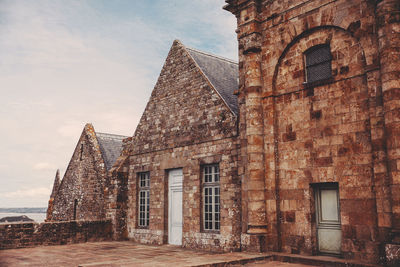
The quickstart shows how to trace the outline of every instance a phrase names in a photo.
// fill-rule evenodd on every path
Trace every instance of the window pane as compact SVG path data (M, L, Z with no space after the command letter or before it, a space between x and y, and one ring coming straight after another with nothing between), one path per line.
M339 221L338 207L337 190L335 189L322 189L320 190L321 212L321 219L324 221Z
M147 172L142 172L144 173L139 173L138 177L139 181L138 183L139 187L138 200L139 205L138 210L139 210L138 215L138 220L139 226L149 226L149 214L150 204L149 200L150 196L150 189L149 191L150 184L150 180L149 173Z
M219 182L219 167L220 166L216 165L214 167L214 177L213 181L215 182Z
M219 180L220 182L219 173L219 166L220 165L216 164L209 165L203 166L203 175L204 179L203 192L203 208L204 230L219 230L220 226L220 197Z
M220 191L219 187L215 187L214 190L215 194L214 195L214 212L215 226L215 230L219 230L220 222Z
M306 66L316 65L317 64L331 60L331 55L329 46L321 46L317 48L313 50L312 50L306 54Z
M323 80L331 77L331 62L329 61L324 63L308 67L307 70L307 82L312 82L320 80Z

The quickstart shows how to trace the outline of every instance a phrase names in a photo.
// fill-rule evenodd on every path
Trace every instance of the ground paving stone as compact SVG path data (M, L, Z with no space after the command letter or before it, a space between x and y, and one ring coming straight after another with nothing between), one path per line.
M245 252L219 253L189 250L178 247L168 245L160 246L150 246L138 244L127 241L121 242L103 242L63 245L59 246L43 246L31 248L0 250L0 267L31 266L94 266L98 267L105 266L225 266L227 262L237 262L231 266L240 266L240 264L248 263L248 266L256 267L269 266L283 266L298 267L306 265L279 262L264 260L269 258L271 254L263 253L249 253ZM258 259L261 262L251 262Z

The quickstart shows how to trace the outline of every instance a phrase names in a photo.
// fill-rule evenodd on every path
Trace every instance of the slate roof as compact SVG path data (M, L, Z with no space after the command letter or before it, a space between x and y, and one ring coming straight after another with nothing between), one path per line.
M238 64L234 61L210 54L191 48L186 48L189 53L198 65L202 71L226 103L231 110L238 116L238 103L237 96L233 94L238 88Z
M100 133L96 132L96 136L100 147L107 171L110 170L117 159L119 157L122 150L123 139L127 138L127 136L116 135L114 134Z

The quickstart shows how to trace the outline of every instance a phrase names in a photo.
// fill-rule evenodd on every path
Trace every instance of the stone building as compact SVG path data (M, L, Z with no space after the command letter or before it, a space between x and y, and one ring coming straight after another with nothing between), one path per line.
M50 197L46 221L93 220L101 220L106 218L106 200L108 195L107 191L110 183L107 174L120 154L122 149L124 136L101 133L96 132L91 124L86 124L77 144L74 152L62 180L60 182L59 171L57 172L52 192Z
M239 131L241 147L238 174L242 182L242 205L241 224L243 235L249 237L242 244L242 248L285 252L311 255L325 253L368 262L377 262L386 257L400 257L400 63L400 2L396 0L353 0L272 1L268 0L226 0L225 9L236 15L239 46Z
M120 185L126 186L115 199L121 199L118 205L127 211L122 213L126 218L116 217L118 223L123 222L118 230L122 236L141 243L160 244L168 243L190 248L221 250L240 250L240 182L238 178L238 152L239 144L237 140L238 129L237 121L238 107L236 97L233 93L238 87L238 67L235 62L186 47L176 40L172 46L150 98L132 139L129 155L117 171Z
M101 134L95 134L92 125L85 128L65 176L49 205L50 219L73 219L75 198L78 218L112 219L114 238L153 244L174 244L189 248L225 251L273 251L307 255L327 254L369 263L398 262L400 258L400 113L400 4L398 0L311 0L307 1L239 0L226 0L225 9L236 15L239 46L239 63L186 47L178 41L174 42L134 135L117 145L122 152L106 164L101 146ZM89 146L80 153L81 142ZM91 176L88 184L81 179ZM85 164L79 157L83 152Z

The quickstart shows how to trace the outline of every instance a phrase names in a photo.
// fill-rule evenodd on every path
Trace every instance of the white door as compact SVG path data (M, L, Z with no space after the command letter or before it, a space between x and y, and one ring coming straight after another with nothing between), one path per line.
M341 227L340 218L339 199L339 195L337 186L322 186L316 190L317 225L318 247L320 252L323 253L340 254L341 250Z
M182 217L182 192L183 178L182 169L175 169L169 171L168 176L168 183L169 187L168 198L169 203L168 214L168 243L176 245L182 245L182 226L183 222Z

